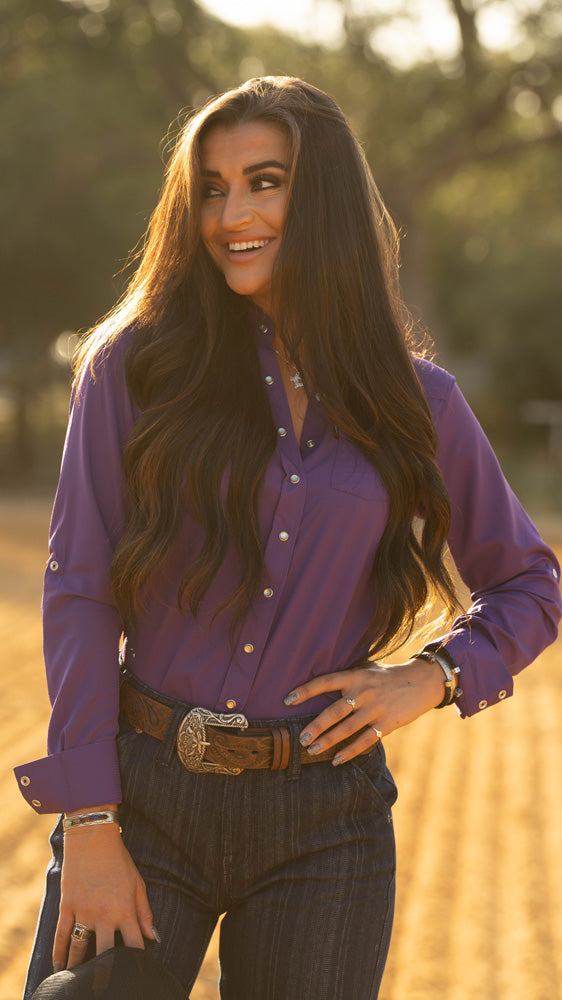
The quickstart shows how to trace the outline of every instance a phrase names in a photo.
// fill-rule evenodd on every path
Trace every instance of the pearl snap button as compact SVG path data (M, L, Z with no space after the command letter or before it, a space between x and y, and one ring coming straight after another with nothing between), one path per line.
M269 598L273 596L273 589L268 587L264 589L263 593L266 598Z
M487 700L483 699L479 702L478 708L481 710L485 709L487 706Z
M272 375L268 375L265 377L265 381L267 385L272 385L274 382L274 377L270 376Z
M559 575L555 567L552 571L554 579L558 579L558 575Z
M312 448L314 447L316 443L315 440L312 439L308 439L306 443L307 448L311 449Z
M254 646L250 643L246 643L243 648L246 653L252 653L254 650Z
M300 482L300 476L296 474L292 474L290 477L290 482L294 484L296 484Z
M282 427L279 427L278 430L278 434L281 438L282 437L286 436L287 432L286 428Z
M281 541L287 541L289 538L289 533L285 531L281 531L278 536Z
M236 708L237 702L233 699L228 699L226 702L226 707L230 709L232 709Z
M25 787L29 786L30 782L30 778L27 776L22 776L20 779L20 784Z
M49 564L49 569L54 572L56 572L59 568L59 563L55 560L51 560Z
M265 323L261 323L259 326L259 331L262 333L266 333L268 332L268 328L266 324Z

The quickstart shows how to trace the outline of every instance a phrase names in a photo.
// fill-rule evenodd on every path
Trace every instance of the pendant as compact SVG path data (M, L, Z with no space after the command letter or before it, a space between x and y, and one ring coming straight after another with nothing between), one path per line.
M304 387L304 383L302 379L301 375L299 371L295 371L294 375L289 376L291 381L296 389Z

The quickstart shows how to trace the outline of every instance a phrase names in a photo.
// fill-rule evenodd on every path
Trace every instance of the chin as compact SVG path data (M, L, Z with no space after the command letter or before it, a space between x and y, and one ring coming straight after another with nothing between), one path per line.
M236 281L227 282L232 291L241 296L249 298L256 304L261 306L265 303L269 301L269 296L267 292L258 288L252 282Z

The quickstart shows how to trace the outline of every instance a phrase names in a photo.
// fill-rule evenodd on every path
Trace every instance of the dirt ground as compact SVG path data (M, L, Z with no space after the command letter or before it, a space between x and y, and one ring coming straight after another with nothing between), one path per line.
M394 814L398 848L398 899L394 935L380 1000L561 1000L562 991L562 676L560 641L516 681L516 697L468 721L460 722L454 710L431 713L384 741L400 793ZM23 802L11 772L12 765L43 756L48 706L42 669L39 614L41 577L46 553L48 506L44 501L2 501L0 505L0 614L5 685L0 714L2 812L0 818L0 1000L19 1000L41 895L52 817L37 817ZM217 1000L216 943L214 939L191 1000ZM540 525L548 539L562 555L562 523L554 519ZM369 948L369 932L365 927L365 947Z

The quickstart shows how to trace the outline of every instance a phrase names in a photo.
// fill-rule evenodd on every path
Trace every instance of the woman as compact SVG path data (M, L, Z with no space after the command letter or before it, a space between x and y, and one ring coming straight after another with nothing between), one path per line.
M179 138L136 276L123 300L81 351L53 523L44 599L46 659L52 708L48 758L15 769L23 792L37 811L64 811L66 830L59 914L61 825L53 836L55 854L25 996L54 968L80 964L93 931L98 953L112 947L117 930L127 946L148 949L190 990L220 912L221 995L226 999L376 998L389 942L394 892L394 846L390 810L396 795L379 740L432 708L454 703L465 717L512 694L512 677L554 639L560 613L559 566L510 491L487 441L450 375L413 354L397 283L397 240L357 141L339 107L321 91L297 79L266 77L219 96L189 121ZM439 594L451 618L457 602L443 556L446 541L475 603L415 658L392 667L371 659L411 634L416 614ZM117 649L123 632L120 727Z

